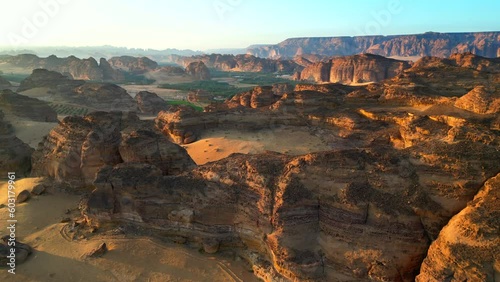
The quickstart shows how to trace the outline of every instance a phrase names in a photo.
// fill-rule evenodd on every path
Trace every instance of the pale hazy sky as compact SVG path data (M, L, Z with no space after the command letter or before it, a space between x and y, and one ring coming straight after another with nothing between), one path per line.
M51 46L92 46L109 45L127 47L162 49L171 48L202 50L213 48L242 48L259 43L277 43L289 37L408 34L430 31L447 32L470 31L500 31L500 1L492 0L477 1L441 0L360 0L342 1L246 0L43 0L0 0L2 11L0 30L0 46L8 47Z

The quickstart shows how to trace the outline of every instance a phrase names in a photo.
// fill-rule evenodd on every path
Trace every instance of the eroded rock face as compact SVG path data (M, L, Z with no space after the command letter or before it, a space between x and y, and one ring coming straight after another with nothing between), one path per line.
M80 183L91 184L95 177L95 173L102 167L106 165L114 165L124 162L150 162L159 166L165 174L179 173L183 169L190 166L193 162L184 150L171 143L163 136L148 130L153 130L152 124L140 121L134 113L110 112L95 112L83 117L67 117L56 127L51 131L33 155L33 175L40 176L48 176L60 181L65 181L76 185Z
M197 112L190 107L179 107L168 112L160 112L155 120L156 127L173 141L178 144L188 144L198 140L199 136L206 130L217 128L222 129L232 129L254 131L273 128L282 125L306 125L305 120L301 119L294 115L287 115L270 112L257 114L253 111L233 112L228 112L216 109L212 112L208 113L203 113Z
M209 70L205 64L203 62L199 61L200 62L193 62L187 65L186 69L186 73L192 76L196 79L201 80L209 80L211 77Z
M255 108L268 107L273 104L281 97L275 94L275 91L273 91L273 87L269 86L258 86L252 90L235 96L227 103L229 107L234 107L239 105L244 107L251 108Z
M196 165L195 164L187 153L185 149L171 142L163 135L153 131L138 130L124 136L123 135L119 148L121 159L125 162L147 163L155 166L161 170L164 175L172 175L179 174Z
M480 114L496 114L500 113L500 91L495 89L489 89L483 86L476 87L467 94L458 99L455 105L456 107Z
M375 36L335 37L299 38L292 38L275 45L257 46L248 48L247 53L255 56L267 58L291 58L305 54L315 54L321 56L347 56L364 53L370 53L389 57L392 56L428 56L447 57L454 53L463 53L472 50L475 54L486 57L494 58L498 56L498 51L500 47L498 39L499 32L454 33L441 33L430 32L422 34L409 35Z
M218 70L227 71L252 72L274 72L293 73L294 71L301 70L303 67L291 60L272 60L260 58L250 55L230 55L212 54L210 55L201 55L189 57L177 56L172 56L171 58L172 62L185 67L194 62L202 62L209 68L213 68Z
M394 60L379 56L368 54L358 55L348 57L343 57L335 58L328 62L321 62L308 66L301 72L301 80L309 80L317 82L326 82L350 84L355 83L377 82L394 77L410 67L409 63L402 61Z
M146 57L121 56L122 57L114 57L108 60L109 64L115 69L136 74L142 74L147 72L158 68L158 64L154 61Z
M463 269L467 259L460 248L451 247L450 259L428 253L430 243L450 241L455 237L442 239L444 227L474 199L485 182L500 172L500 143L497 116L478 114L455 107L455 101L477 86L499 87L494 73L449 63L448 59L426 58L395 78L364 86L348 86L340 84L297 85L293 91L278 96L273 104L256 108L240 106L232 107L229 100L219 107L202 113L183 107L160 113L155 121L156 128L176 143L191 143L209 129L235 129L250 132L282 126L297 130L307 127L309 131L331 145L331 150L299 156L293 156L270 152L252 155L234 154L225 159L192 168L186 167L183 173L166 176L158 157L157 134L143 134L136 128L121 134L120 144L127 144L130 150L119 158L130 157L132 162L109 163L98 168L93 190L84 212L89 224L104 226L111 220L130 224L139 223L164 236L181 237L211 252L224 248L243 249L242 254L253 266L256 275L269 281L283 279L302 281L334 281L340 277L348 281L414 281L427 254L429 268L422 267L422 279L436 277L440 279L451 272L439 268L449 262L456 277L483 277L481 273L491 273L489 249L481 256L471 256L470 265L486 265L471 268L471 276ZM490 239L489 230L496 230L496 214L481 212L482 222L489 227L483 232L467 220L462 223L470 229L457 235L466 238L480 237L477 242ZM134 148L150 147L138 156ZM488 204L487 211L494 211L495 207ZM437 269L431 270L435 260Z
M74 56L70 56L66 58L59 58L53 55L46 58L40 58L35 55L23 54L24 55L10 56L5 56L1 61L7 64L19 68L24 68L28 70L38 69L40 68L65 74L70 76L75 79L91 80L95 80L99 81L103 79L103 74L97 62L94 58L80 59Z
M103 74L103 80L106 81L112 81L116 82L125 81L125 76L123 72L119 70L113 68L109 62L104 58L100 58L99 66L102 70Z
M0 93L0 108L6 113L15 116L23 118L27 118L34 121L49 122L58 122L57 114L47 103L43 101L18 94L10 90L2 90Z
M4 114L0 110L0 173L3 179L7 177L8 172L15 172L18 177L28 174L31 169L31 156L33 149L15 136L14 131L10 123L4 120Z
M166 101L161 98L156 94L151 92L146 91L142 91L137 93L135 97L139 110L142 114L157 115L159 112L168 110L172 107L166 103Z
M70 98L75 104L86 105L99 110L126 111L130 111L134 112L137 111L137 102L128 94L126 90L116 85L107 83L85 83L85 84L74 89L74 94Z
M481 190L470 203L447 224L440 233L438 238L432 244L422 265L420 274L416 277L416 281L495 281L500 273L499 265L500 255L500 240L498 232L500 228L500 206L499 202L500 192L500 174L486 182Z

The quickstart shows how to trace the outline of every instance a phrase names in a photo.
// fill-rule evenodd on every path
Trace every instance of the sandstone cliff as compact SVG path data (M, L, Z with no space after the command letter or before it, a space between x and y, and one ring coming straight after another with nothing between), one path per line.
M115 113L90 115L84 118L68 118L50 134L45 143L33 156L35 173L78 184L87 183L93 190L83 207L86 224L105 231L110 222L141 228L152 234L179 239L210 252L230 248L250 263L256 275L267 281L413 281L422 268L421 279L449 277L469 278L490 276L493 247L478 255L475 246L454 246L446 253L448 242L454 243L453 226L470 226L456 235L491 247L489 235L499 230L493 203L489 201L481 208L482 191L485 182L500 172L500 141L497 116L480 114L455 107L456 101L476 87L498 88L499 84L495 73L450 63L448 59L426 58L394 78L364 86L350 86L338 84L299 85L293 90L269 99L272 88L266 87L245 93L225 102L225 106L201 113L185 107L159 113L154 125L167 137L159 135L149 121L140 121L134 116ZM234 154L224 159L195 167L182 149L166 140L181 144L193 142L213 129L238 130L258 135L261 129L277 129L281 127L308 131L330 144L330 150L298 156L273 152L257 154ZM478 223L486 229L477 228L468 219L482 216ZM474 252L469 260L462 250ZM466 207L476 197L475 202Z
M122 57L114 57L108 60L109 64L115 69L135 74L142 74L147 72L158 68L158 64L154 61L146 57L121 56Z
M275 45L257 46L248 48L247 53L258 57L278 59L279 58L291 58L305 54L314 54L326 56L346 56L365 53L371 53L387 57L394 56L428 56L447 57L454 53L458 53L471 52L477 55L492 58L498 57L500 47L499 32L455 33L440 33L430 32L425 34L382 36L331 37L303 38L292 38Z
M337 82L347 84L356 83L377 82L394 77L410 67L409 63L403 61L393 60L380 56L367 54L335 58L327 62L321 62L308 66L301 72L300 79L322 83L326 82L337 83Z
M142 91L137 93L135 97L138 107L140 112L144 114L155 115L162 111L166 111L172 107L166 103L167 102L154 93L146 91Z
M290 60L272 60L260 58L249 55L228 55L213 54L209 55L201 55L189 57L175 56L171 56L171 62L175 63L186 68L191 63L201 61L209 68L225 71L256 72L274 72L293 73L294 71L302 69L302 66Z
M481 190L469 204L460 213L453 217L440 233L438 239L433 242L423 263L420 274L416 277L416 281L496 281L500 274L499 264L500 260L500 240L499 236L500 222L500 206L499 202L500 192L500 174L486 182Z
M200 80L210 80L211 76L209 70L205 64L203 62L199 61L200 62L193 62L187 65L185 72L189 75L193 76L195 79Z
M22 81L19 87L19 91L24 91L32 89L36 89L46 92L52 101L87 107L98 110L110 110L133 111L137 111L137 102L128 94L126 90L114 84L108 83L96 83L86 82L82 80L73 80L59 73L42 69L35 69L31 75Z
M74 185L91 184L95 177L95 173L102 167L106 165L114 165L125 162L142 162L151 163L161 169L164 174L176 174L195 164L184 149L172 143L165 137L155 132L152 123L141 122L135 114L118 112L95 112L83 117L66 117L58 126L53 129L33 154L33 175L40 176L48 176Z
M56 71L75 79L92 80L103 80L103 74L97 62L94 58L80 59L73 56L65 58L59 58L53 55L46 58L40 58L34 55L27 55L7 56L0 60L4 63L11 66L19 68L23 68L29 71L40 68Z

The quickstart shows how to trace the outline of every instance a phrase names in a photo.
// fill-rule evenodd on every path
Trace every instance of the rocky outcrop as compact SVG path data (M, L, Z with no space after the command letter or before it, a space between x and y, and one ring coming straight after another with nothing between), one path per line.
M155 132L152 124L146 121L141 122L135 114L118 112L95 112L83 117L70 116L65 118L59 125L52 130L39 146L37 150L33 155L33 175L40 176L48 176L59 181L64 181L74 185L91 184L95 177L95 173L102 167L108 165L114 165L124 162L143 162L155 164L166 174L177 174L194 164L183 148L171 143L163 136Z
M258 86L252 90L235 96L226 103L231 107L235 107L239 105L244 107L255 108L268 107L273 104L280 99L281 96L276 95L271 86Z
M356 83L377 82L394 77L410 67L409 63L401 61L390 59L380 56L367 54L335 58L327 62L320 62L309 66L304 69L301 74L301 80L308 80L323 83L327 82L334 83L342 83L347 84Z
M256 46L252 46L247 49L247 53L259 57L276 59L279 58L290 58L307 54L313 54L331 57L332 56L347 56L365 53L371 53L387 57L394 56L428 56L447 57L454 53L472 52L476 55L493 58L497 57L499 53L500 45L498 38L500 34L499 32L455 33L441 33L429 32L424 34L406 35L377 36L333 37L299 38L292 38L275 45Z
M1 178L6 178L8 172L12 172L16 173L16 177L24 176L30 172L31 168L31 156L33 149L15 136L13 128L10 123L4 120L4 115L2 111L0 111L0 170Z
M165 136L152 131L141 130L137 130L123 137L119 147L120 156L124 162L147 163L153 165L162 171L163 175L172 175L179 174L185 171L189 168L195 166L195 164L185 150L181 147L169 141Z
M198 140L202 133L210 129L231 129L251 131L274 128L280 125L306 125L306 122L294 115L289 115L258 111L261 114L255 114L258 112L252 110L239 112L239 111L226 112L227 106L223 105L224 106L208 113L197 112L192 107L178 107L168 112L160 112L155 120L156 127L173 141L178 144L188 144Z
M209 80L211 77L209 70L205 64L203 62L199 61L200 62L193 62L187 65L186 70L185 70L187 74L192 76L193 77L198 80Z
M463 109L480 114L496 114L500 113L500 92L495 89L489 89L483 86L477 86L467 94L461 97L455 102L455 106L459 108Z
M293 91L278 95L269 87L245 94L203 113L183 106L159 114L154 124L167 138L149 129L150 120L132 127L126 125L140 123L136 118L114 117L67 119L50 134L43 149L34 154L34 159L41 160L45 171L69 171L68 152L76 151L73 175L82 175L76 184L87 183L93 191L82 206L87 224L105 230L110 221L143 230L146 234L177 238L210 253L229 248L251 263L256 275L266 280L317 281L414 281L420 270L424 280L434 277L438 280L451 273L460 279L488 277L491 272L491 254L496 250L490 240L498 228L493 200L476 214L464 219L461 211L475 198L470 210L481 207L481 186L500 171L500 138L496 130L497 116L476 114L455 107L455 101L480 84L496 90L500 83L492 72L446 63L448 59L427 58L393 78L363 86L352 86L339 84L297 85ZM213 129L236 130L256 134L263 130L282 128L299 131L304 130L328 143L332 149L298 156L273 152L254 154L234 154L224 159L193 167L180 148L164 141L168 139L180 144L193 142ZM457 224L465 230L456 232L470 246L447 246L455 237L446 238ZM60 180L69 181L73 176L70 172L57 174ZM265 97L273 92L275 102L259 98L260 91ZM102 162L102 156L115 156L115 161ZM178 157L168 158L161 152L171 152ZM483 231L471 222L476 216ZM252 96L261 106L252 108ZM488 247L475 250L475 242ZM108 125L120 124L118 131ZM278 129L275 142L281 142ZM90 175L96 176L92 186ZM74 136L65 141L63 136Z
M0 263L4 266L10 266L11 260L7 257L11 255L11 249L14 249L15 257L15 262L13 263L11 268L15 269L16 265L24 263L33 252L33 248L26 244L20 242L12 238L8 235L2 237L2 241L0 244Z
M101 58L99 63L99 67L100 67L103 73L103 80L106 81L111 81L118 82L125 81L125 74L121 71L113 68L109 62L105 59Z
M438 238L432 244L422 265L420 273L415 281L496 281L500 272L499 266L500 256L500 240L498 232L500 228L500 206L498 200L500 196L500 174L486 182L481 190L470 203L447 224L440 233Z
M103 79L102 71L94 58L82 59L76 58L74 55L66 58L59 58L53 55L46 58L40 58L34 55L25 54L23 55L3 57L0 61L8 65L18 68L23 68L29 71L40 68L58 72L66 75L74 79L91 80L95 80L99 81Z
M50 107L48 103L43 101L15 93L10 90L2 90L0 93L0 108L4 113L18 117L22 118L26 118L30 120L36 121L47 122L58 122L57 113Z
M167 104L167 102L154 93L146 91L142 91L137 93L135 97L140 113L151 115L156 115L160 112L170 110L171 106Z
M1 76L0 77L0 90L6 89L12 87L12 84L7 80Z
M275 72L290 73L301 69L303 67L291 60L272 60L260 58L249 55L230 55L213 54L209 55L201 55L189 57L175 56L171 57L172 62L184 67L185 67L194 62L202 62L209 68L225 71L246 72L266 72L271 73Z
M30 76L25 79L21 82L19 87L16 91L22 92L27 90L36 88L63 89L70 89L84 84L84 81L78 80L74 80L57 72L44 69L35 69Z
M121 56L122 57L114 57L108 60L109 64L115 69L134 74L142 74L154 70L158 68L158 64L154 61L146 57Z
M73 95L64 97L68 100L80 105L85 105L99 110L114 111L137 111L137 105L134 99L128 94L126 90L114 84L104 83L85 83L85 84L74 89Z
M47 88L47 95L50 95L52 101L78 105L98 110L108 110L137 111L137 104L133 98L128 94L126 90L114 84L108 83L96 83L86 82L82 80L73 80L59 73L42 69L38 69L20 83L19 91L23 91L36 88Z

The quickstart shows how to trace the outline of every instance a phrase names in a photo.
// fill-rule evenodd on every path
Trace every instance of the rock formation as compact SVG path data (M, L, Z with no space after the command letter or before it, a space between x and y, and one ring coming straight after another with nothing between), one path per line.
M70 116L65 118L58 126L53 129L33 154L33 175L40 176L48 176L58 180L74 184L84 183L91 184L97 171L105 165L114 165L124 162L144 162L156 165L166 174L173 174L178 173L194 164L183 148L171 143L166 137L154 131L152 123L146 121L141 122L135 114L118 112L95 112L83 117Z
M499 266L500 256L500 240L499 236L500 220L500 174L487 181L473 200L444 227L436 241L433 242L422 265L420 273L415 281L496 281L500 272Z
M272 86L256 86L253 90L243 93L236 95L231 99L227 103L229 107L234 107L239 105L244 107L255 108L268 107L273 104L282 97L277 95L276 96Z
M293 91L276 96L271 87L258 88L205 112L197 112L186 107L160 112L154 123L164 136L154 129L151 121L140 121L133 114L113 113L97 113L81 118L68 118L52 131L44 143L33 155L33 169L36 175L49 175L61 181L72 182L74 186L88 184L93 191L82 206L86 223L93 227L106 228L109 222L140 226L150 234L182 239L210 253L230 248L250 263L256 275L264 280L319 281L414 281L418 274L420 281L453 279L488 280L497 268L498 237L497 192L500 167L500 138L497 128L497 115L478 114L455 107L456 101L475 88L496 89L500 83L494 73L436 58L425 58L406 71L384 82L361 86L350 86L339 84L297 85ZM210 129L230 130L235 129L251 133L282 127L297 130L305 128L331 145L331 150L296 156L272 152L256 154L234 154L224 159L196 167L181 147L167 141L182 144L193 142ZM488 69L495 69L495 60Z
M455 106L466 110L480 114L496 114L500 113L500 90L492 89L488 89L483 86L477 86L467 94L461 97L456 101Z
M11 56L4 56L0 61L8 65L19 68L23 68L28 71L41 68L62 73L74 79L93 80L99 81L103 79L103 74L97 62L94 58L82 59L76 58L74 55L66 58L59 58L53 55L46 58L40 58L34 55L24 54L25 55Z
M74 80L65 76L58 72L46 70L47 69L35 69L30 76L23 80L17 90L18 92L22 92L27 90L36 88L63 89L70 89L84 84L84 81L80 80Z
M135 99L138 105L139 111L144 114L152 115L156 115L162 111L166 111L172 107L167 104L167 102L154 93L146 91L142 91L136 94Z
M124 72L121 71L113 68L109 62L105 59L101 58L99 63L99 67L100 67L103 73L103 80L106 81L111 81L118 82L125 81L125 76Z
M95 109L111 111L137 111L137 105L134 99L128 94L126 90L116 85L107 83L85 83L85 84L74 89L74 95L72 95L70 99L75 103L81 105L87 105Z
M23 91L36 88L43 88L51 98L52 101L78 105L98 110L110 110L133 111L137 111L137 104L133 98L128 94L126 90L114 84L108 83L96 83L86 82L82 80L73 80L59 73L42 69L38 69L20 83L19 91Z
M195 79L200 80L209 80L211 77L209 70L205 64L203 62L199 61L200 62L193 62L187 65L186 70L185 70L187 74L193 76Z
M210 55L201 55L189 57L175 56L171 56L171 61L181 66L186 67L192 63L201 61L209 68L225 71L250 72L268 72L275 73L273 72L293 73L294 71L301 70L303 67L291 60L272 60L260 58L249 55L228 55L212 54Z
M327 82L334 83L342 83L347 84L356 83L377 82L394 77L410 67L409 63L403 61L393 60L380 56L367 54L357 55L347 57L343 57L335 58L327 62L320 62L309 66L304 69L301 74L300 79L323 83Z
M179 174L191 167L195 165L185 150L181 147L169 141L165 136L153 131L142 130L133 131L126 136L122 136L122 140L119 146L119 151L121 158L124 162L147 163L153 165L162 171L163 175L172 175Z
M424 34L406 35L377 36L333 37L299 38L292 38L275 45L251 46L247 49L247 53L258 57L275 59L280 58L291 58L305 54L314 54L324 56L347 56L365 53L371 53L387 57L394 56L428 56L447 57L454 53L458 53L471 52L477 55L487 57L494 58L498 56L500 48L500 44L498 38L500 32L455 33L441 33L429 32Z
M2 111L0 111L0 174L2 178L6 178L8 172L15 172L18 178L25 175L31 170L31 156L33 149L15 136L14 131L10 123L4 120L4 115Z
M48 122L58 122L57 113L47 104L49 103L43 101L15 93L10 90L2 90L0 93L0 109L5 113L10 115L35 121Z
M114 57L108 60L109 64L115 69L134 74L142 74L147 72L158 68L158 64L154 61L146 57L121 56L122 57Z

